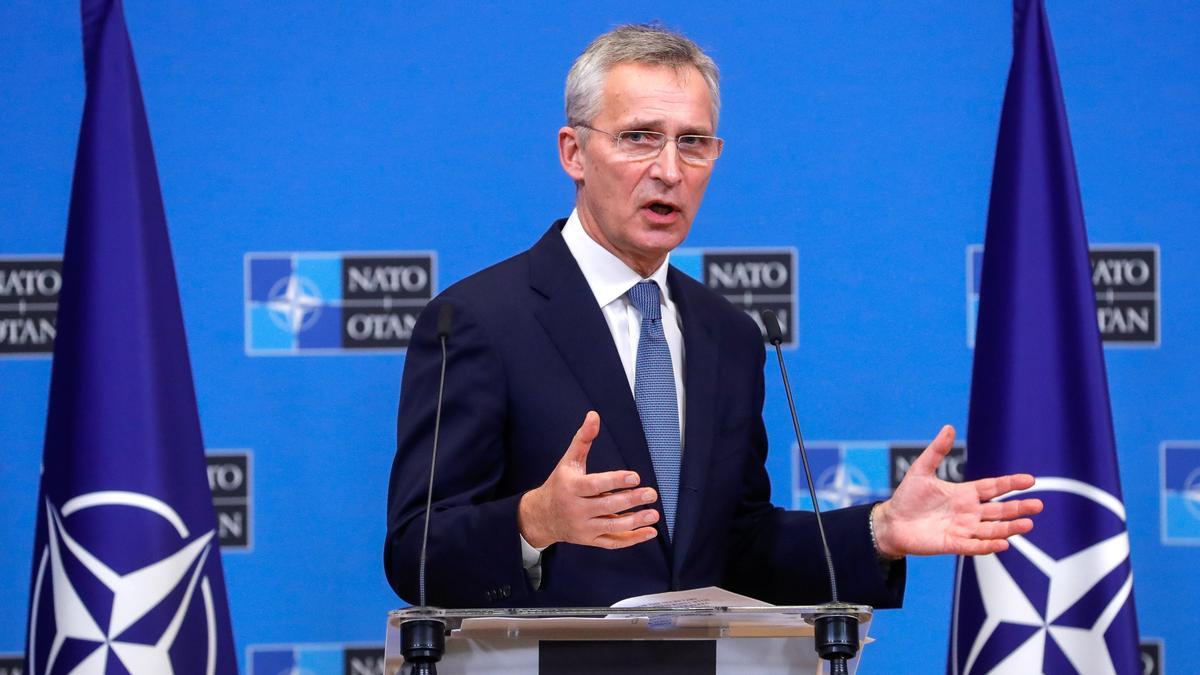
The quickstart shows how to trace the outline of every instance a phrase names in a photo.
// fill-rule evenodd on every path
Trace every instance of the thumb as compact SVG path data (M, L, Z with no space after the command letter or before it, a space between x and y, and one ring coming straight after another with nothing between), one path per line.
M594 411L589 411L573 438L560 463L570 465L582 472L586 472L586 460L592 444L599 432L600 424L599 415Z
M910 473L915 473L919 475L934 475L939 465L952 449L955 436L955 429L950 425L944 425L933 440L914 462L910 469Z

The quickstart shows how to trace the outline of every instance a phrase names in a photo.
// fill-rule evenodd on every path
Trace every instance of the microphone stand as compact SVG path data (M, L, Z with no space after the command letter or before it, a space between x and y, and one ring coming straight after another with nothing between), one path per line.
M831 602L822 605L822 612L814 621L815 634L814 638L815 650L820 658L829 661L831 675L848 675L848 661L857 654L859 647L858 619L850 605L840 602L836 577L831 552L828 545L816 491L798 420L781 347L783 341L782 332L775 313L769 309L761 313L768 340L775 348L787 400L811 499L827 567L831 590Z
M411 675L437 675L436 663L440 661L445 649L446 622L442 619L434 617L434 609L427 606L425 585L426 575L427 548L435 470L441 418L447 360L447 343L453 316L453 306L446 302L440 308L437 321L437 331L442 353L430 470L419 564L419 609L430 613L427 618L406 619L400 625L401 653Z

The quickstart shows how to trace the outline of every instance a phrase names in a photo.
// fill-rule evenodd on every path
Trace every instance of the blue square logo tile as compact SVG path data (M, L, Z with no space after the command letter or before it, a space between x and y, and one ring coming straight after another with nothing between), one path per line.
M1200 442L1166 442L1160 447L1161 457L1162 541L1167 544L1200 546Z
M290 252L282 253L252 253L245 256L245 347L247 355L286 355L372 353L397 353L407 349L418 315L436 292L436 259L433 253L407 252L342 253L338 252Z

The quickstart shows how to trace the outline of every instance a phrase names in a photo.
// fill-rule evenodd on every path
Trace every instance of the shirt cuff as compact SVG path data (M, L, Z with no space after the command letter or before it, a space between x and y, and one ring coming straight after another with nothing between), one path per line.
M542 553L549 545L539 548L533 546L527 542L523 536L519 534L522 553L522 560L523 568L527 570L535 566L539 565Z
M524 537L518 533L520 538L522 557L522 564L531 586L536 590L540 588L542 572L540 563L542 553L549 545L540 548L535 547L528 543Z

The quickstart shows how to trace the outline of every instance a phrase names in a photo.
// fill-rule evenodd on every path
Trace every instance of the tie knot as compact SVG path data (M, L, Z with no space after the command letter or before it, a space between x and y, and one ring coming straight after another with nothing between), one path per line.
M661 318L660 305L660 291L656 282L652 280L644 280L634 285L627 294L631 302L642 315L643 319L657 320Z

